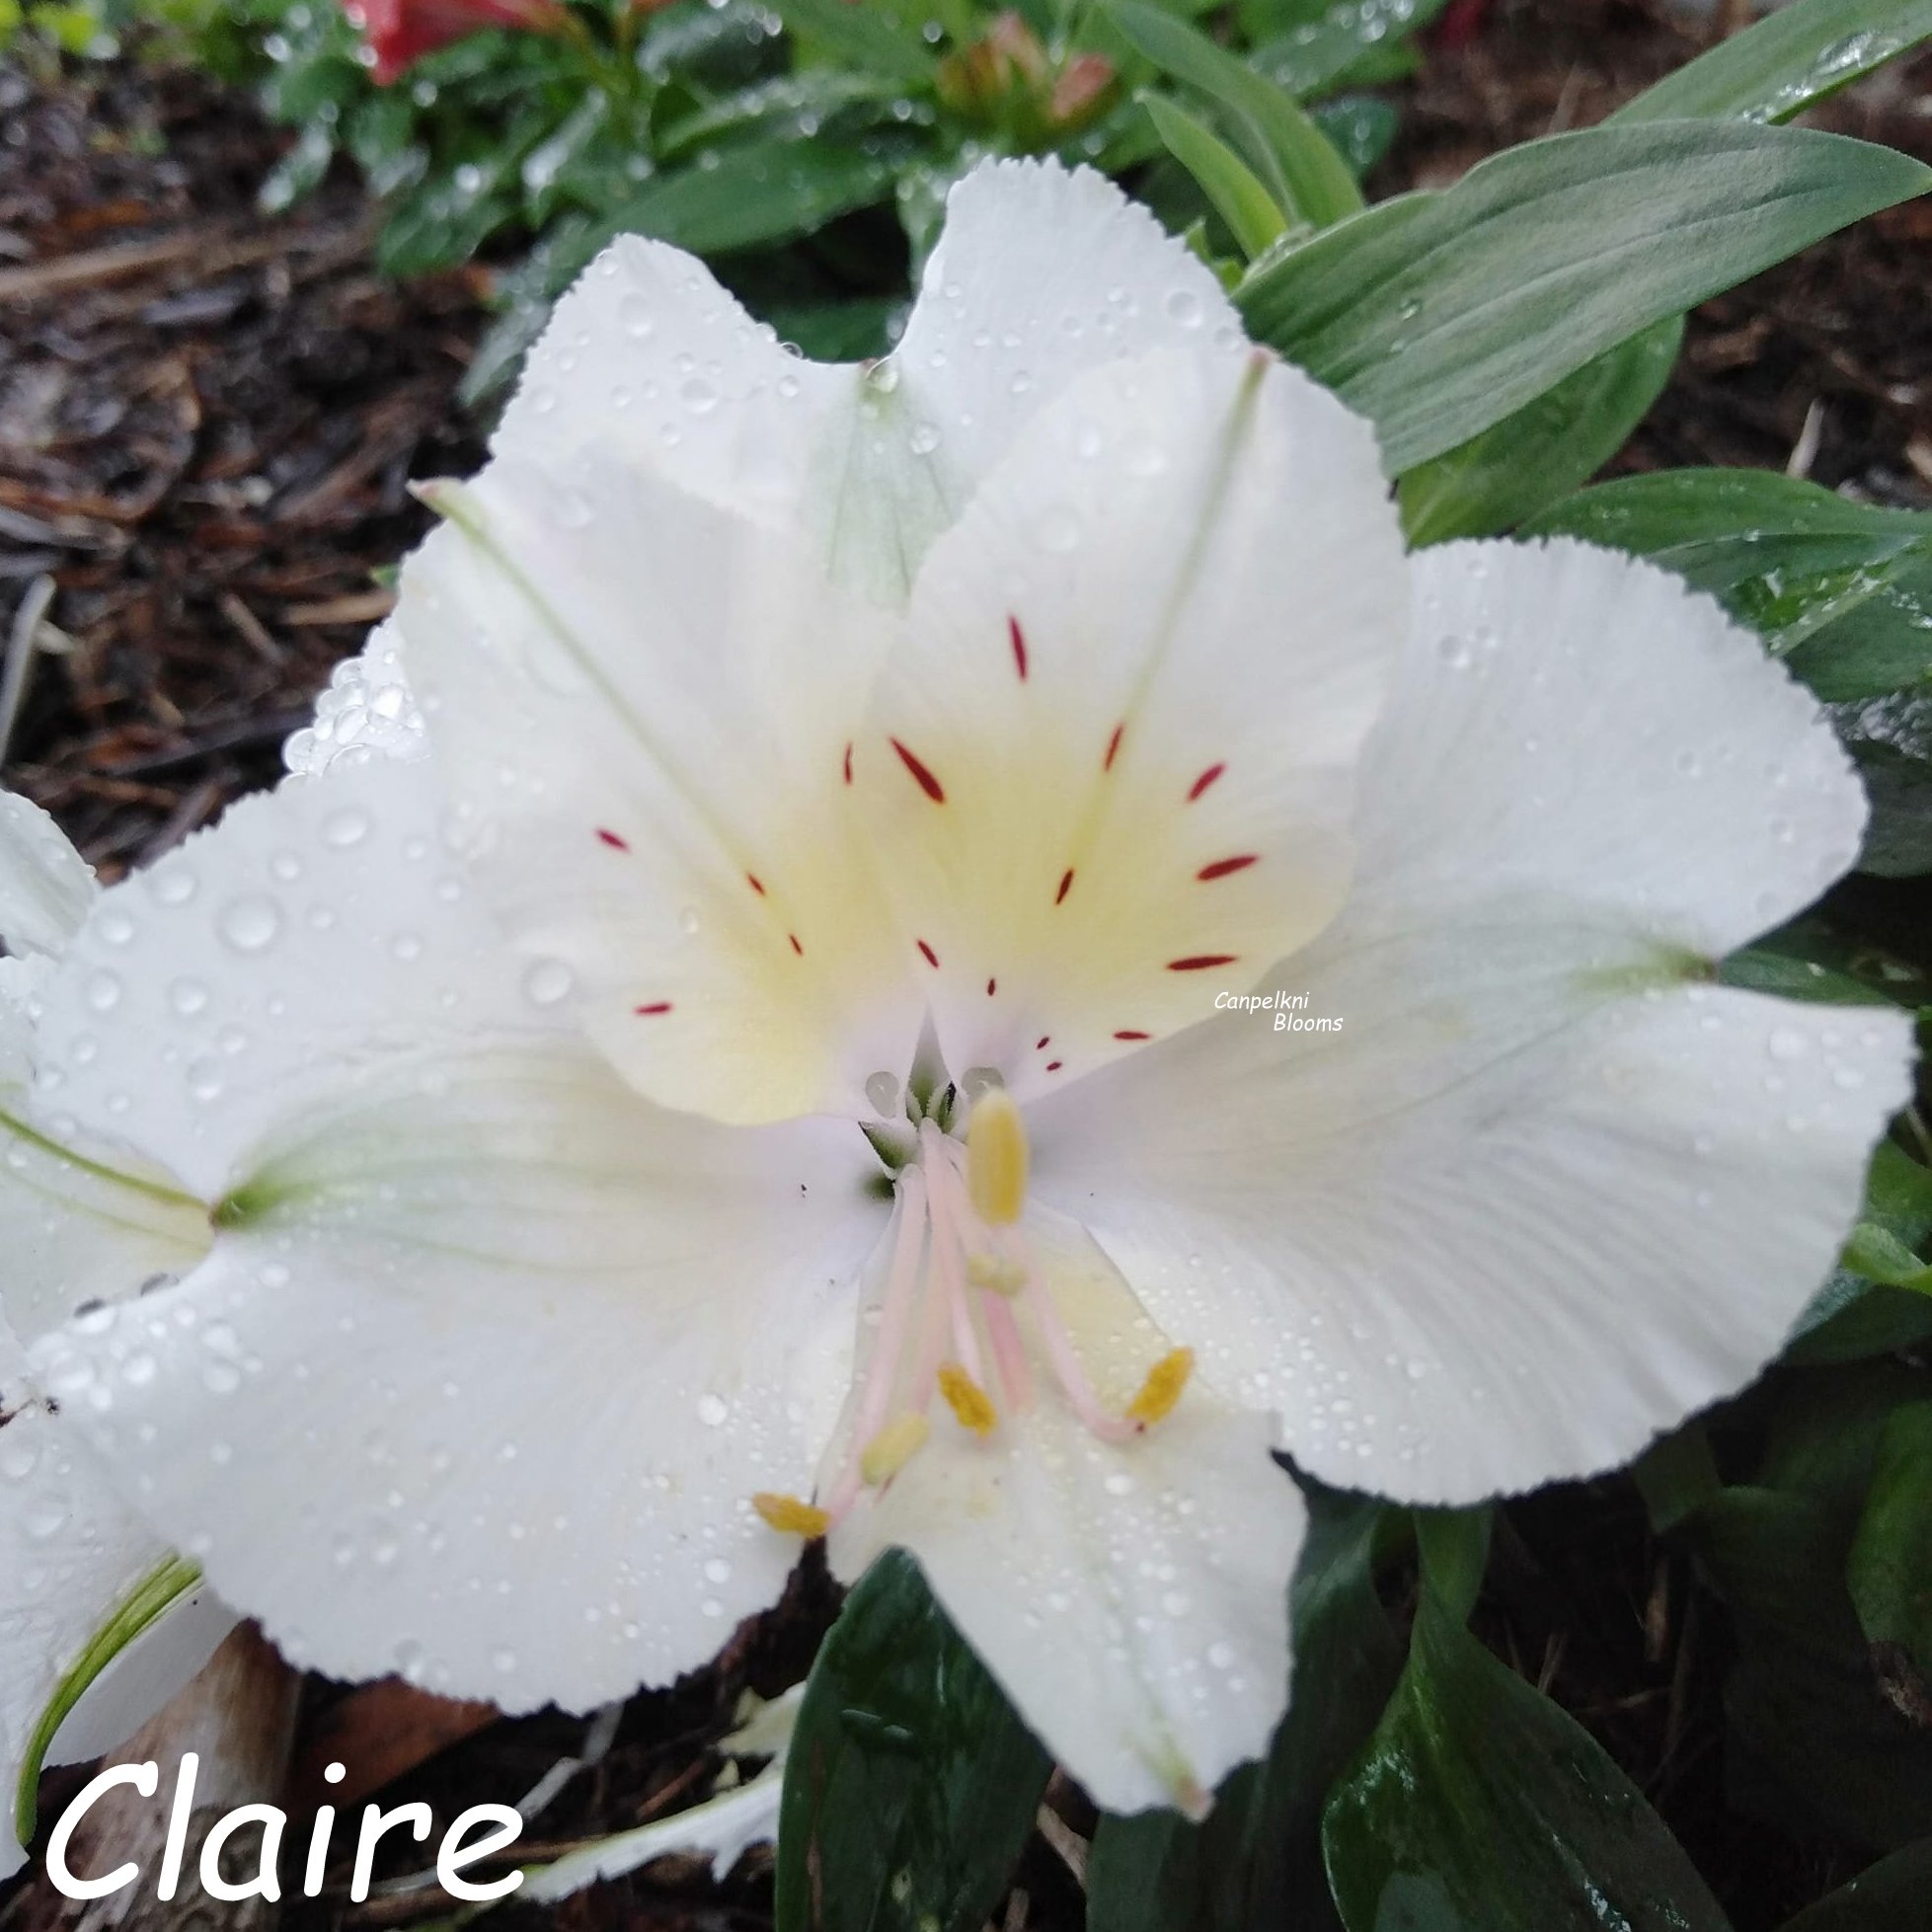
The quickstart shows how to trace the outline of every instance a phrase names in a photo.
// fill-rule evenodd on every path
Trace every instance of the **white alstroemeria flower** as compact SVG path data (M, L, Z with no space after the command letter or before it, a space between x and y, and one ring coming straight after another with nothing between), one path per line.
M236 1619L214 1597L168 1574L170 1551L116 1496L105 1470L30 1376L18 1333L40 1333L89 1299L132 1295L145 1282L196 1262L207 1247L206 1213L160 1175L107 1139L81 1140L60 1113L41 1109L28 1091L37 1054L32 1012L38 991L95 899L93 875L44 812L17 795L0 793L0 934L13 953L0 961L0 1229L7 1259L0 1282L0 1879L17 1870L26 1856L14 1831L16 1796L29 1750L59 1764L95 1756L122 1741L193 1676ZM97 1642L147 1585L157 1619L93 1676L49 1738L49 1706L91 1646L106 1660L115 1647Z
M113 1121L217 1204L213 1253L179 1285L43 1341L38 1360L152 1520L302 1662L529 1705L588 1706L690 1667L779 1590L802 1534L825 1530L838 1575L902 1545L1043 1739L1109 1809L1190 1805L1265 1742L1286 1696L1286 1591L1302 1516L1275 1445L1327 1480L1428 1503L1466 1502L1618 1464L1773 1354L1853 1218L1868 1150L1906 1089L1903 1016L1793 1006L1709 984L1708 963L1810 902L1855 854L1864 802L1816 707L1715 605L1648 567L1579 546L1459 545L1405 563L1367 429L1302 377L1246 348L1212 277L1096 177L1003 164L965 183L899 351L876 369L818 370L784 353L686 257L638 240L616 247L563 305L482 479L438 499L450 521L407 568L396 631L343 687L293 781L104 900L45 993L42 1047L80 1128ZM1279 986L1343 1029L1281 1033L1216 996ZM334 750L406 734L416 692L432 755L330 762ZM148 970L103 1013L86 989L137 947Z

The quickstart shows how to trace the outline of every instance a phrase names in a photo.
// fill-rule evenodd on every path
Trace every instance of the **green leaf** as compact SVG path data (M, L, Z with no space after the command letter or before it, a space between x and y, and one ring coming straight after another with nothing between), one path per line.
M1850 1534L1829 1503L1765 1489L1732 1488L1705 1508L1698 1519L1705 1560L1731 1610L1738 1655L1726 1685L1726 1782L1734 1806L1787 1828L1825 1832L1888 1851L1932 1832L1932 1733L1914 1727L1883 1692L1843 1576Z
M1658 1439L1632 1466L1631 1473L1646 1506L1654 1534L1667 1535L1685 1526L1722 1487L1707 1431L1700 1423L1692 1422Z
M1932 675L1932 515L1856 503L1815 485L1756 470L1686 469L1616 480L1571 498L1534 518L1527 533L1572 535L1650 558L1716 595L1824 699L1837 702L1881 695Z
M1903 1404L1893 1411L1881 1436L1872 1485L1849 1559L1846 1580L1865 1634L1876 1645L1894 1646L1907 1669L1900 1673L1916 1675L1919 1698L1932 1711L1932 1398Z
M1925 1839L1879 1861L1855 1879L1786 1922L1781 1932L1911 1932L1915 1914L1923 1915L1927 1899L1932 1899L1932 1838Z
M1887 877L1913 877L1932 872L1932 691L1923 687L1856 705L1830 706L1837 733L1861 770L1872 811L1858 865L1861 870Z
M1589 129L1527 143L1484 161L1449 191L1393 198L1319 235L1252 273L1238 295L1251 335L1303 365L1376 423L1390 469L1399 474L1467 441L1624 340L1769 267L1850 222L1925 191L1932 171L1900 153L1819 132L1726 122L1673 122Z
M812 1666L788 1756L777 1851L776 1923L785 1932L977 1932L1002 1893L1033 1825L1051 1763L941 1611L910 1557L891 1551L876 1563L852 1594Z
M1430 23L1444 10L1448 0L1341 0L1257 47L1251 59L1255 69L1303 100L1355 75L1364 58L1386 52L1390 45Z
M1845 937L1815 915L1806 915L1723 962L1720 977L1727 983L1801 999L1859 1004L1932 1005L1932 974L1871 943Z
M654 177L608 215L604 227L611 232L640 232L702 255L757 247L811 233L842 214L889 199L901 153L884 144L848 147L810 141L771 141L733 147L717 154L714 165L689 167Z
M890 346L890 322L905 309L902 299L863 297L839 301L769 309L764 317L781 339L813 361L852 362L886 355Z
M1618 1925L1630 1932L1724 1932L1727 1920L1688 1858L1632 1783L1581 1727L1487 1652L1428 1591L1419 1604L1407 1672L1363 1759L1331 1799L1324 1827L1329 1875L1347 1932L1565 1932Z
M1478 1601L1487 1567L1492 1529L1492 1510L1485 1507L1473 1508L1417 1508L1411 1512L1424 1586L1449 1616L1465 1624Z
M1503 532L1575 490L1621 448L1666 385L1683 340L1682 317L1669 317L1616 346L1473 440L1407 473L1401 480L1400 499L1407 531L1413 546Z
M1144 103L1167 148L1195 179L1226 224L1238 247L1251 260L1265 251L1287 230L1286 217L1268 191L1232 150L1201 122L1159 96L1148 95Z
M1932 36L1932 0L1797 0L1678 69L1628 104L1611 118L1623 121L1715 117L1782 122Z
M1837 1272L1816 1297L1797 1326L1783 1358L1790 1363L1806 1365L1843 1363L1895 1353L1932 1340L1932 1297L1871 1283L1845 1270Z
M1196 1826L1169 1811L1124 1817L1102 1816L1087 1873L1089 1924L1098 1932L1273 1932L1286 1919L1301 1932L1321 1932L1335 1924L1319 1845L1321 1811L1330 1787L1367 1739L1400 1674L1403 1651L1375 1592L1373 1559L1385 1507L1371 1499L1316 1490L1309 1495L1310 1527L1291 1591L1296 1673L1289 1709L1263 1763L1243 1768L1225 1783L1205 1823Z
M916 30L888 8L873 4L852 4L850 0L772 0L773 8L789 30L810 39L845 67L891 77L909 85L929 82L936 65L936 55Z
M1359 183L1387 156L1399 127L1397 112L1389 102L1369 95L1348 95L1321 104L1310 111L1312 118L1338 152Z
M672 120L658 135L655 153L661 166L727 138L758 137L797 140L816 137L827 119L856 107L876 107L889 103L900 91L890 78L830 68L809 68L794 74L770 78L732 92Z
M1207 96L1227 117L1229 130L1278 205L1292 217L1320 228L1362 209L1362 197L1345 161L1293 98L1181 20L1139 0L1108 0L1107 15L1136 49L1172 78Z
M193 1589L201 1580L198 1567L172 1555L139 1583L91 1637L58 1683L27 1741L15 1796L14 1830L22 1846L31 1843L36 1831L39 1782L45 1755L65 1720L85 1692L115 1659L162 1617L172 1605Z

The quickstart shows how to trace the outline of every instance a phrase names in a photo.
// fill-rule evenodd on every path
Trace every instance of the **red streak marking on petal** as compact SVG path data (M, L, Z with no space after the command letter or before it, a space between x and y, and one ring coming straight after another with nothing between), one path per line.
M788 934L788 939L794 953L802 957L804 949L796 934Z
M1063 874L1059 883L1054 901L1056 905L1064 901L1070 889L1074 877L1074 870L1070 868Z
M1028 651L1023 631L1017 617L1009 616L1009 637L1018 675L1022 682L1027 681L1029 666Z
M1039 1050L1044 1050L1049 1043L1049 1037L1043 1036L1038 1040L1036 1049Z
M1249 854L1232 857L1215 862L1201 868L1197 876L1198 881L1209 882L1223 878L1239 872L1257 863L1258 855Z
M628 841L617 833L607 828L598 827L596 833L599 840L607 846L627 854L631 849Z
M1044 1070L1048 1072L1053 1072L1061 1069L1063 1062L1057 1060L1053 1060L1046 1063Z
M750 887L758 895L762 896L766 895L766 889L760 880L754 875L747 873L745 877Z
M844 748L843 763L843 775L844 783L849 786L853 781L853 745L849 741Z
M917 949L931 966L937 968L940 963L936 954L930 945L922 939L916 941Z
M939 781L928 767L911 751L894 737L889 742L914 780L935 804L944 804L945 792Z
M1117 1030L1113 1036L1117 1041L1129 1042L1147 1041L1151 1036L1144 1031L1130 1030Z
M1191 803L1197 800L1219 779L1225 769L1225 763L1215 763L1202 772L1193 785L1188 795L1188 801Z
M1123 734L1124 727L1123 723L1116 726L1108 743L1103 762L1103 771L1112 771Z
M672 1011L672 1003L668 1001L659 1001L634 1007L635 1014L641 1017L649 1017L661 1015Z
M986 985L986 993L988 997L994 996L996 992L996 978L989 978Z
M1174 971L1193 971L1235 964L1238 956L1226 955L1200 955L1167 962L1167 969Z

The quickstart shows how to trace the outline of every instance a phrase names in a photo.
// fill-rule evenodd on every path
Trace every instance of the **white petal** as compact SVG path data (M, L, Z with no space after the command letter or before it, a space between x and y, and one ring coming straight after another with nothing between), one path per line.
M686 1671L715 1652L739 1619L775 1599L796 1552L749 1508L752 1493L809 1484L824 1423L824 1393L804 1379L829 1326L850 1348L854 1279L882 1213L861 1192L863 1142L848 1124L817 1121L765 1130L720 1128L653 1110L587 1051L564 1041L370 1070L332 1108L311 1107L234 1195L212 1258L183 1283L40 1345L49 1385L76 1391L71 1411L145 1512L298 1662L349 1677L399 1670L433 1689L523 1710L551 1700L580 1709Z
M214 1254L180 1284L71 1325L42 1343L45 1377L152 1520L295 1658L351 1677L401 1669L433 1686L524 1708L552 1699L585 1706L691 1667L777 1591L794 1553L750 1511L750 1494L808 1483L835 1399L816 1379L852 1344L852 1282L885 1215L860 1187L874 1160L848 1122L737 1131L659 1112L623 1086L570 1026L567 1002L499 944L440 846L432 762L351 765L249 803L180 856L192 892L149 874L117 925L113 894L78 945L139 946L158 979L192 970L213 1011L135 986L98 1023L145 1134L176 1144L222 1196ZM68 1043L63 1093L90 1111L113 1098ZM206 1095L191 1069L203 1049L221 1056L222 1088ZM245 1030L243 1050L222 1054L221 1026Z
M93 873L46 812L18 794L0 792L0 937L13 953L58 953L87 911L96 890Z
M172 1175L116 1138L83 1129L54 1097L38 1098L30 1089L39 1043L28 1009L0 996L0 1245L7 1259L0 1284L0 1319L29 1341L87 1302L130 1296L145 1283L191 1267L207 1249L206 1206L184 1192ZM29 970L35 1003L42 996L51 975L49 960L0 963Z
M440 833L441 797L427 762L347 764L320 780L290 780L276 793L249 798L153 868L107 891L44 991L39 1046L47 1098L94 1132L114 1132L171 1164L206 1199L219 1199L270 1127L335 1093L362 1064L495 1034L554 1031L570 978L513 959L498 938Z
M1560 906L1572 920L1716 959L1803 909L1854 862L1865 818L1864 794L1815 700L1708 598L1667 573L1622 555L1560 539L1546 544L1462 544L1429 549L1416 557L1414 612L1407 660L1364 777L1359 883L1352 923L1407 931L1519 899L1545 920Z
M853 1581L880 1550L895 1545L911 1551L948 1613L1043 1741L1105 1810L1123 1814L1161 1806L1199 1807L1233 1765L1260 1754L1287 1703L1287 1592L1305 1518L1298 1491L1272 1457L1269 1419L1220 1404L1204 1390L1190 1390L1178 1411L1145 1438L1120 1446L1099 1442L1050 1398L981 1441L946 1423L869 1509L855 1512L831 1532L833 1570Z
M1269 977L1342 1032L1273 1031L1274 1014L1228 1015L1035 1110L1038 1190L1078 1207L1164 1327L1283 1416L1288 1447L1323 1478L1423 1502L1459 1502L1619 1465L1686 1414L1743 1384L1779 1347L1851 1225L1871 1145L1907 1093L1908 1020L1896 1013L1801 1007L1687 981L1687 960L1801 906L1854 851L1862 809L1856 785L1814 708L1714 606L1645 567L1576 547L1476 546L1427 554L1406 680L1368 754L1358 899L1313 947Z
M74 1430L50 1410L28 1380L16 1343L0 1330L0 1880L20 1868L25 1855L13 1836L14 1799L30 1742L60 1681L92 1639L132 1590L168 1557L167 1548L123 1507ZM196 1672L233 1620L232 1616L171 1613L119 1657L71 1714L48 1760L59 1762L111 1749L131 1735Z
M1294 370L1256 350L1246 355L1165 353L1093 371L1034 420L921 571L903 647L889 662L856 758L869 817L889 853L888 876L953 1068L999 1066L1015 1092L1054 1085L1207 1015L1219 988L1250 985L1270 962L1305 943L1337 910L1349 878L1354 768L1402 641L1405 587L1400 543L1370 427Z
M427 750L422 714L402 668L400 632L392 621L373 630L360 654L336 664L329 685L317 698L313 722L292 734L283 748L288 771L299 776L321 776L341 759L380 756L407 760L422 756Z
M903 598L926 543L954 516L1029 416L1094 363L1155 348L1239 340L1238 322L1212 274L1101 175L1045 161L986 163L952 191L944 232L898 350L881 367L811 365L786 353L689 255L638 237L621 238L561 302L494 442L498 453L555 459L616 437L627 459L776 528L810 528L840 580L893 600Z
M432 734L476 821L479 873L515 940L528 951L567 962L583 987L586 1024L624 1075L659 1102L734 1121L769 1121L822 1108L857 1113L867 1076L909 1063L922 1018L905 952L895 944L846 765L865 695L897 620L829 586L816 564L781 536L682 494L660 479L592 451L552 470L504 460L451 502L452 518L406 570L403 607L411 668L430 707Z

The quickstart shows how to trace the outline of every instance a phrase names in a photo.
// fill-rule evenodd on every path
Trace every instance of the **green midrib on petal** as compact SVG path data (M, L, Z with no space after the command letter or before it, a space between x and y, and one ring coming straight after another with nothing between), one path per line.
M0 1128L55 1160L110 1185L128 1191L165 1206L202 1212L205 1204L194 1197L166 1185L124 1172L81 1154L32 1126L6 1109L0 1107Z
M15 1831L21 1845L31 1844L37 1826L39 1782L45 1755L66 1717L113 1660L150 1628L178 1600L201 1582L199 1567L172 1554L144 1578L107 1617L57 1683L29 1739L20 1770L15 1809Z

